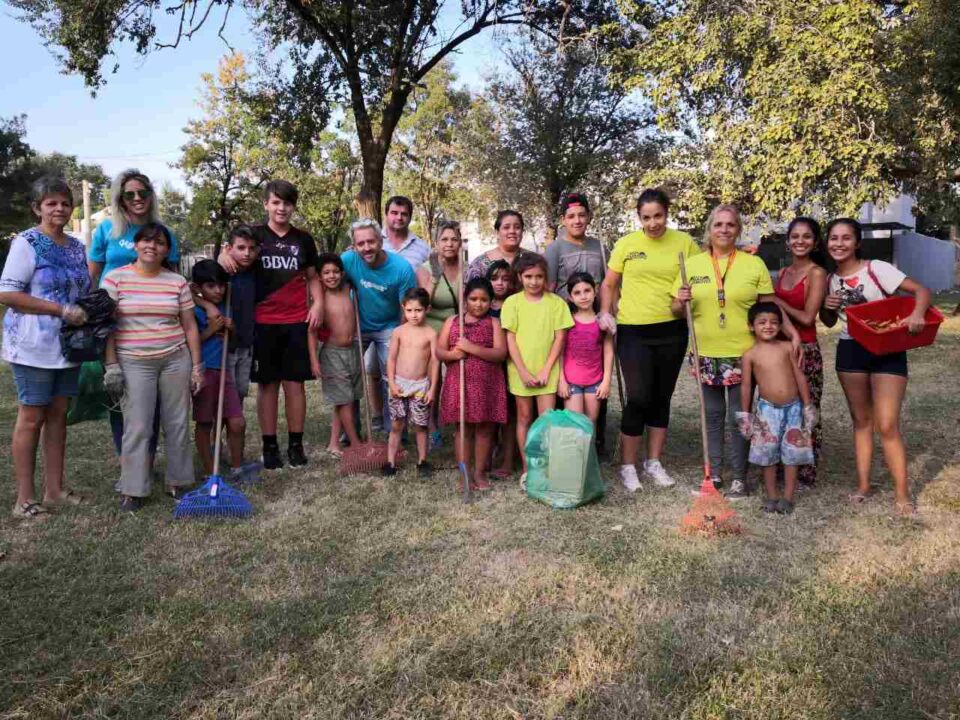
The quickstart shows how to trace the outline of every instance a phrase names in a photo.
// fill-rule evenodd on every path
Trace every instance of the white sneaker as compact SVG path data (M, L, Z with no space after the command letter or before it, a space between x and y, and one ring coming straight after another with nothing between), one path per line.
M659 460L644 460L644 475L652 480L656 486L665 488L674 486L676 482L665 470Z
M618 475L624 487L630 492L635 492L643 488L639 480L635 466L631 464L625 464L620 466L618 471Z
M749 497L749 491L744 482L740 480L735 480L731 482L730 489L725 494L726 498L731 501L735 501Z

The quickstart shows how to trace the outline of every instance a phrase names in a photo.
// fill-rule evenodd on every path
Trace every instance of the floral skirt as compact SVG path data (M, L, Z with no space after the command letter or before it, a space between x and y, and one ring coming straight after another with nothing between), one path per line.
M817 409L819 414L824 386L824 365L820 347L817 341L802 344L803 354L803 362L802 369L808 383L812 403ZM798 476L800 481L808 485L815 485L817 478L817 466L819 461L822 436L821 423L819 419L817 423L811 430L811 439L814 455L814 464L799 467Z
M715 358L700 356L700 376L702 384L715 387L722 387L739 385L742 381L742 363L740 357ZM689 352L688 357L691 368L691 375L697 377L694 369L695 359L693 354Z

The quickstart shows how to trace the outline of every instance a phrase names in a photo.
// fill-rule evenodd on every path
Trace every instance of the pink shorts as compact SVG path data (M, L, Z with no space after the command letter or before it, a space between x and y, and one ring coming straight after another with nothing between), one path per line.
M220 376L220 369L206 369L204 373L204 387L198 394L193 397L193 413L194 421L198 423L211 424L216 422ZM227 372L224 390L223 419L243 417L243 411L240 399L232 373Z

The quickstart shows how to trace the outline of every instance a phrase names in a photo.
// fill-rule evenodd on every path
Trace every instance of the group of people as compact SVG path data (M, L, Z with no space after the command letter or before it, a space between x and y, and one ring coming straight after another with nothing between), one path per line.
M38 225L15 237L0 279L0 303L4 303L3 358L11 363L20 405L13 436L18 518L41 519L53 505L84 502L63 480L67 407L78 391L79 367L64 358L58 338L62 325L81 326L88 320L77 301L99 286L117 303L116 323L103 359L105 389L118 402L109 417L122 468L117 486L122 510L134 512L149 497L159 431L165 432L165 490L176 499L196 482L189 438L191 406L196 446L205 472L210 473L221 378L230 472L240 472L245 444L244 399L253 380L264 468L307 465L303 436L307 413L305 382L320 378L324 399L333 409L327 454L340 458L345 444L361 443L356 413L366 373L377 420L372 432L389 430L386 476L396 473L402 433L413 430L420 476L430 475L429 455L442 426L459 423L462 402L467 436L455 442L477 490L513 473L517 453L525 473L525 440L533 418L561 405L593 420L602 451L608 398L616 373L625 391L617 475L627 491L639 490L643 478L662 488L676 484L662 463L672 398L685 357L703 389L711 480L732 499L748 497L747 462L763 467L767 512L792 513L796 487L815 485L820 452L823 363L816 331L817 316L827 326L842 324L835 365L854 423L857 481L853 503L868 498L874 432L879 433L899 512L912 512L899 419L907 381L906 354L873 355L846 332L846 308L902 291L916 295L915 311L903 321L911 332L920 332L931 294L889 263L860 259L861 227L853 218L835 218L822 231L816 219L798 216L789 224L786 241L793 261L779 272L775 286L762 259L737 248L743 225L736 207L722 204L710 212L701 246L690 235L668 227L670 200L661 189L644 189L636 203L641 229L618 240L608 257L604 243L588 235L592 212L586 196L569 193L560 202L561 235L541 255L521 247L525 219L514 209L497 213L497 246L467 264L459 224L439 222L432 246L411 232L412 202L398 195L385 202L385 227L366 217L350 225L350 248L342 254L319 253L311 235L293 225L299 191L286 180L270 181L264 191L265 224L233 228L218 259L198 261L187 279L171 269L179 256L178 239L158 218L155 193L148 177L130 169L113 182L111 217L97 228L90 251L64 231L75 204L67 183L46 177L33 188ZM277 434L280 390L284 395L287 432L286 459ZM43 496L34 492L35 461L42 438L44 461ZM824 269L824 249L836 268L831 274ZM698 354L689 353L692 330Z

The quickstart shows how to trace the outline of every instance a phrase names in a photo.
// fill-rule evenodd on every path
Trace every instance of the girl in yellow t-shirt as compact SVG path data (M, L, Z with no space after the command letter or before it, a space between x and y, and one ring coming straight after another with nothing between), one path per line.
M688 284L682 285L679 277L674 281L672 311L678 317L684 316L684 303L690 302L701 364L699 371L703 386L708 439L708 451L713 482L718 488L721 484L720 473L723 467L725 419L732 426L732 443L728 449L732 481L727 496L731 499L743 498L749 494L745 481L748 445L736 429L733 419L740 409L741 357L755 342L747 321L748 310L758 301L773 301L775 296L769 273L761 257L736 250L736 242L742 231L742 222L737 208L732 205L719 205L711 212L706 225L705 242L708 252L691 258L686 264ZM785 316L782 330L791 340L799 355L800 341L793 326Z
M502 307L500 319L507 338L508 356L507 369L509 392L516 397L517 415L516 432L523 465L525 480L526 462L525 445L527 433L533 417L533 403L535 397L538 413L542 414L554 408L559 375L559 361L567 329L574 324L567 304L560 297L546 290L547 262L542 256L532 253L517 258L514 262L515 282L523 290L507 298Z

